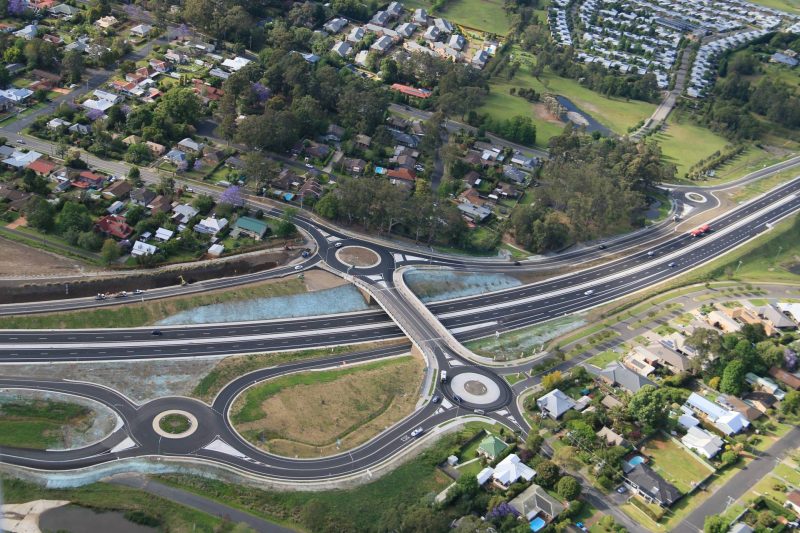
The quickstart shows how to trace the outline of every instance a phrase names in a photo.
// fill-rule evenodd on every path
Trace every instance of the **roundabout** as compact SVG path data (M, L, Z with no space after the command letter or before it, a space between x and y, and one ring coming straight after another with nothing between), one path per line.
M343 264L349 267L356 268L369 269L378 266L381 262L380 256L374 251L368 248L361 246L350 245L337 249L335 253L336 259Z
M513 394L510 388L503 379L491 372L478 367L466 367L460 368L456 367L448 370L452 377L442 388L454 402L455 404L474 409L480 409L486 411L493 411L507 406L512 402ZM454 400L456 396L460 398L460 402Z
M180 439L188 437L194 434L198 427L198 421L196 417L187 411L179 410L167 410L160 413L153 418L152 426L154 431L161 437L171 439Z
M684 196L691 202L699 204L703 204L707 202L707 197L697 192L691 191L690 192L686 192Z

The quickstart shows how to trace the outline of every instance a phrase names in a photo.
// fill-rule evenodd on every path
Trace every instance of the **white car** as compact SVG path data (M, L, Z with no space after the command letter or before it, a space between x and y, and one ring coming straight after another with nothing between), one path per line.
M343 246L343 243L342 242L338 242L334 244L335 248L339 248Z
M411 438L412 437L416 437L423 433L423 431L424 431L422 427L419 427L415 429L410 433Z
M589 296L593 294L594 292L594 290L592 289L590 289L586 291L585 290L584 295Z
M294 268L294 270L298 271L303 269L303 265L296 265Z
M305 166L307 168L312 169L315 167L312 164L308 163L306 163Z
M653 257L655 254L655 252L651 250L647 252L648 257Z

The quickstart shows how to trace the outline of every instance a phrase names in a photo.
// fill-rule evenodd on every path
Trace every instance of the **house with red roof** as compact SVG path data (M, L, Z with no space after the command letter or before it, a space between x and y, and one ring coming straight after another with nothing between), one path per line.
M426 99L432 96L432 90L417 88L402 84L396 83L391 86L391 89L399 92L405 95L421 99Z
M28 165L27 168L34 171L37 175L48 177L57 167L57 165L43 158L40 158Z
M398 168L398 169L387 170L386 176L392 179L397 179L410 182L414 182L416 179L416 173L412 170L405 168Z
M86 170L82 172L75 178L72 181L73 186L84 189L93 188L99 190L104 186L106 180L105 176Z
M107 215L98 220L96 224L96 227L98 231L104 234L121 240L126 239L131 236L134 230L131 226L128 225L124 216L116 215Z

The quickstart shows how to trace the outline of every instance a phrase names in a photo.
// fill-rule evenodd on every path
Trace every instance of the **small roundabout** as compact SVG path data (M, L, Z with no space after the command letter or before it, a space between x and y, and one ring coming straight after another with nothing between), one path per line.
M707 197L700 193L694 191L690 191L685 193L685 198L689 201L696 204L703 204L708 201Z
M370 269L378 266L381 262L381 258L379 254L372 250L363 246L353 245L348 245L336 250L335 255L337 260L344 265L348 267L363 269Z
M198 420L193 414L182 410L173 409L160 412L153 419L152 425L153 429L160 437L172 439L180 439L188 437L192 435L197 431L198 425Z
M498 376L477 367L466 367L460 368L456 367L447 370L450 375L449 381L443 387L446 394L455 404L474 409L480 409L488 412L507 406L512 400L513 394L507 383ZM455 395L460 398L461 402L454 401Z

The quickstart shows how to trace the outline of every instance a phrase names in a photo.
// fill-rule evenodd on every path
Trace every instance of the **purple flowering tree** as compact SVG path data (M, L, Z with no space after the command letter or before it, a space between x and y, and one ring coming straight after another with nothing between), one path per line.
M236 186L230 186L221 194L220 199L220 204L228 204L234 207L240 207L244 205L244 200L242 196L240 187Z
M796 370L798 361L798 357L797 352L791 349L787 348L784 353L784 362L785 366L788 371L792 372Z
M200 159L196 159L198 160L195 160L193 166L193 170L199 170L201 169L203 165L201 160Z
M259 82L257 82L252 84L252 88L257 97L259 102L263 102L270 98L271 93L270 89Z
M98 120L99 118L103 117L104 113L101 110L97 109L91 109L87 111L86 115L89 120L94 121Z
M510 515L519 516L519 513L507 502L503 502L487 513L486 518L489 520L496 519L500 519L506 516Z
M10 15L21 16L25 10L26 5L24 0L9 0L7 6L7 10Z

